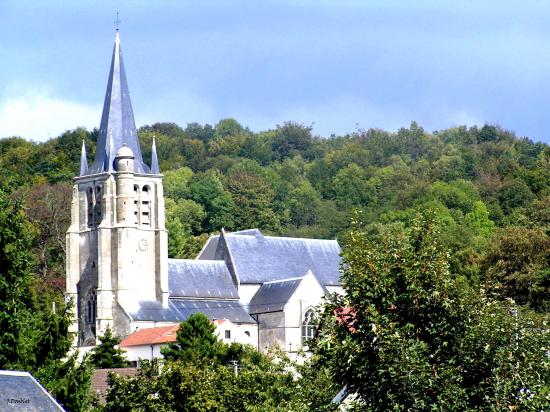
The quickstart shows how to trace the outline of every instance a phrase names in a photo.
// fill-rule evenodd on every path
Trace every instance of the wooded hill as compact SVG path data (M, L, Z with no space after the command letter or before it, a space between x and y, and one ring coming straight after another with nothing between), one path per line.
M258 227L266 234L303 237L334 238L345 244L352 216L357 214L372 237L384 236L389 226L408 225L418 213L434 213L440 228L440 241L450 252L451 272L466 279L473 284L489 282L501 294L546 312L550 281L550 147L515 135L496 126L460 127L429 133L415 123L394 133L376 129L362 130L343 136L318 137L312 135L311 128L290 121L264 132L252 132L232 119L224 119L214 126L192 123L183 128L171 123L160 123L140 128L139 133L144 160L149 163L152 140L155 136L164 182L170 257L195 257L207 236L223 227L228 231ZM69 224L72 179L78 171L82 139L86 144L89 163L93 161L97 131L75 129L43 143L34 143L15 137L0 140L0 185L17 188L16 194L24 194L27 213L37 232L34 248L38 275L45 285L62 290L64 275L64 234Z

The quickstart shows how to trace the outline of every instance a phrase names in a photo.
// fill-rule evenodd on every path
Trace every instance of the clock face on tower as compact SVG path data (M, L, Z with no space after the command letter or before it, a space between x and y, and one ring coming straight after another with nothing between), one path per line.
M140 239L138 243L138 249L141 251L147 251L148 247L148 244L146 240L144 239Z

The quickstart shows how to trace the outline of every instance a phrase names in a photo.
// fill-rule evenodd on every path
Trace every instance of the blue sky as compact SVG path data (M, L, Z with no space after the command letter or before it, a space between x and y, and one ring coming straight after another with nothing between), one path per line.
M115 12L120 11L121 42L137 126L167 120L184 126L189 122L213 123L230 116L254 130L266 130L290 119L313 127L315 133L324 136L373 127L394 131L414 120L430 131L461 125L493 123L537 141L550 141L550 1L341 1L130 1L22 1L0 0L0 136L18 135L40 141L81 125L90 129L99 125L114 37Z

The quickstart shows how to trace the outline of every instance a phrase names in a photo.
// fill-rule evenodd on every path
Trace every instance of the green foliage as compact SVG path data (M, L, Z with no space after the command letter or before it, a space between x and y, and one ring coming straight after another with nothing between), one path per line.
M489 250L482 261L482 272L486 281L490 282L490 286L496 289L505 296L513 299L521 304L529 304L532 308L547 312L550 308L550 279L549 275L550 261L550 237L543 231L539 229L532 229L521 227L510 227L499 230L491 240Z
M277 233L280 229L280 218L273 209L273 203L275 199L275 193L261 176L244 170L242 171L237 171L228 176L227 188L231 195L235 206L233 215L235 220L235 226L242 229L247 228L263 228Z
M216 328L205 315L199 312L190 316L186 321L182 322L178 328L176 342L162 348L162 353L165 358L169 360L194 360L203 358L208 359L214 359L217 354L217 349L218 339L215 333Z
M91 363L97 368L105 369L112 368L120 368L128 366L128 363L125 358L124 351L116 346L120 344L120 339L113 336L110 327L107 327L104 335L99 337L100 344L95 347L94 348L91 353L90 358Z
M27 363L27 357L31 355L33 347L27 342L29 332L26 326L32 318L32 302L29 301L32 278L31 271L32 256L30 252L32 241L32 229L23 212L21 201L11 199L5 190L0 190L0 329L0 369L16 369Z
M545 144L517 138L512 133L493 125L467 128L463 126L430 133L415 123L394 133L377 129L359 130L351 134L324 139L312 136L310 127L288 121L269 131L252 132L233 119L223 119L216 126L190 123L184 128L172 123L157 123L139 130L144 159L149 162L152 139L154 135L164 178L170 257L195 258L211 232L256 228L277 235L338 239L345 246L351 214L357 209L361 210L366 232L381 244L398 228L411 228L417 213L431 210L437 217L438 240L440 247L449 251L448 263L452 274L476 288L483 284L498 296L512 298L542 313L547 312L549 279L546 238L550 232L550 148ZM7 229L0 237L0 250L7 249L4 258L13 262L0 266L0 328L5 332L0 338L0 364L36 371L43 366L53 367L65 349L68 336L64 319L67 309L60 295L64 287L64 234L68 225L72 179L78 170L81 142L85 142L89 162L93 161L98 132L78 128L42 143L36 143L13 137L0 140L0 184L21 187L16 194L27 196L14 210L9 196L0 195L0 224ZM52 312L53 301L58 309Z
M26 370L31 372L68 411L82 411L88 408L91 397L89 393L91 366L86 360L80 363L76 361L77 354L68 355L73 337L69 332L69 328L72 302L65 303L61 295L45 287L32 276L33 262L32 255L33 237L37 232L24 213L21 200L10 196L9 190L1 189L0 194L0 262L2 273L0 277L0 327L2 331L0 335L0 369Z
M547 227L544 200L550 193L550 150L547 145L517 138L511 133L493 125L472 128L460 127L429 133L415 123L394 133L373 129L325 139L312 136L311 128L292 122L283 123L272 130L253 133L234 119L223 119L215 126L190 123L184 129L173 123L156 123L139 130L144 159L149 160L152 140L155 136L164 179L165 195L177 203L179 221L169 215L171 256L188 256L196 250L202 234L218 232L223 226L226 230L246 229L255 226L272 234L329 238L341 237L349 228L349 217L354 209L361 208L366 223L371 224L407 221L418 211L434 208L448 223L441 228L443 244L450 249L452 269L476 284L481 278L480 265L493 229L506 226ZM81 140L85 141L90 163L93 159L97 130L76 129L43 143L31 143L19 138L0 140L0 183L8 182L28 188L34 200L28 205L38 232L34 252L40 264L39 269L48 286L56 285L55 278L62 277L64 252L57 228L64 229L65 222L51 213L42 220L36 211L49 209L37 206L42 192L60 205L55 210L67 210L66 202L57 202L58 187L52 183L69 183L78 168Z
M175 170L169 170L164 173L163 185L164 191L164 195L177 201L178 200L183 199L187 196L188 192L188 186L190 181L193 176L192 170L187 167L183 167Z
M357 220L343 255L344 261L342 280L346 295L332 297L325 311L323 327L316 345L319 356L332 370L335 381L343 383L361 399L363 410L375 411L398 410L536 410L548 408L550 401L548 390L550 366L547 357L550 333L546 319L537 318L507 302L499 301L469 286L450 274L445 250L438 243L434 219L416 219L409 230L394 226L390 236L378 237L376 242L371 241L363 229L363 222Z
M149 362L143 361L135 378L122 378L112 374L109 379L111 389L107 395L107 403L104 410L113 411L184 411L195 412L208 410L227 411L297 411L301 412L312 411L327 412L336 411L336 406L330 403L335 389L329 381L329 376L323 368L320 374L308 363L300 365L291 362L281 354L267 356L249 348L244 351L258 361L254 363L242 363L237 376L234 375L233 368L218 362L208 362L204 360L168 362L161 368L157 361Z
M219 230L223 227L230 229L234 228L234 220L233 213L235 206L231 194L225 190L218 174L211 172L207 172L199 176L190 184L189 191L189 197L194 201L202 205L207 215L202 228L207 232L211 232Z
M72 353L66 360L56 360L45 365L36 371L36 377L62 406L68 411L88 411L93 398L91 391L91 379L93 372L93 366L88 358L78 361L76 353Z
M293 122L286 122L281 126L277 126L272 142L272 146L274 158L278 160L290 157L297 153L302 153L306 155L304 157L309 158L310 156L309 152L312 145L311 127L306 127L300 124Z

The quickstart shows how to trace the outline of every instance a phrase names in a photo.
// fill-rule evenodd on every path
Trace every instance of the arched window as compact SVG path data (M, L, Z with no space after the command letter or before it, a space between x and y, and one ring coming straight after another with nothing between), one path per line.
M314 338L317 327L314 322L315 313L313 309L308 309L305 313L303 318L302 327L302 343L305 344L310 340Z
M139 211L139 204L140 192L139 187L138 185L134 185L134 202L133 209L134 223L137 224L139 223L139 215L138 217Z
M143 225L149 226L151 222L150 215L150 201L149 197L150 191L150 187L146 185L142 189L140 210L141 212L141 219L140 223Z
M87 221L88 227L93 227L94 223L94 215L93 217L94 209L94 195L92 187L88 188L86 193L87 201L87 213L88 217Z
M95 199L95 208L94 206L95 212L95 217L94 222L96 225L100 223L102 219L102 195L101 191L102 189L100 185L96 186Z
M97 300L96 291L93 287L88 293L88 295L86 301L86 323L95 325L96 316L97 308Z

